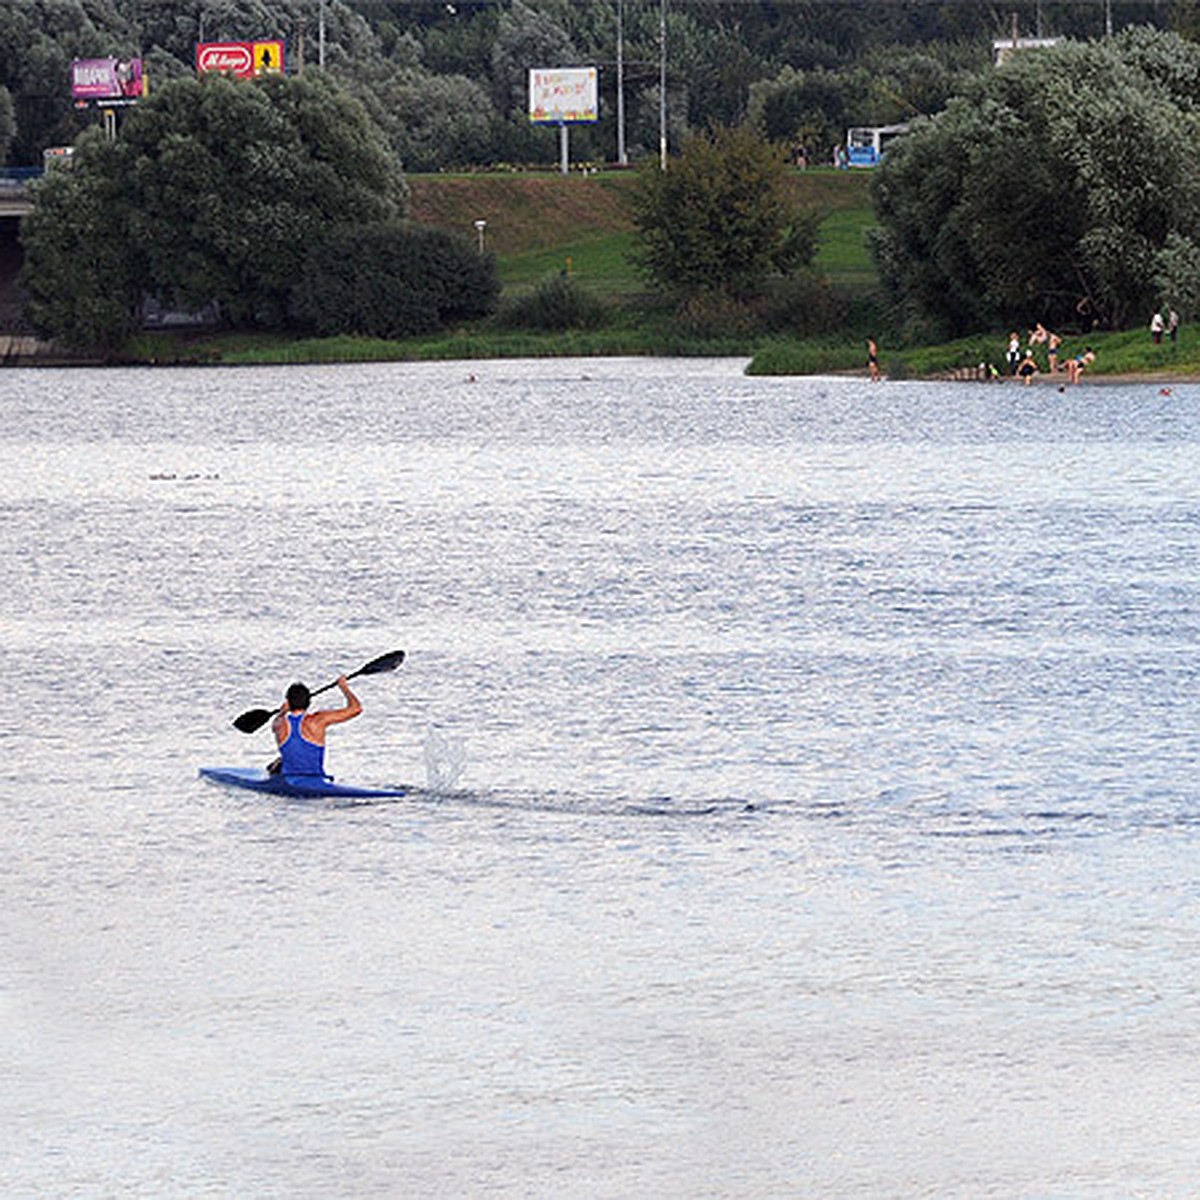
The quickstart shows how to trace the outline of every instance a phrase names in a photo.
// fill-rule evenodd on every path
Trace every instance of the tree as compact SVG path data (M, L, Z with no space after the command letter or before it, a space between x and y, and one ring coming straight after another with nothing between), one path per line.
M383 82L369 102L406 171L427 172L448 168L457 168L486 162L491 152L491 135L495 114L488 92L474 80L459 76L435 75L418 70L407 70Z
M578 65L577 52L558 17L562 16L559 0L512 0L511 8L499 19L496 38L490 54L497 108L523 121L527 113L528 71L532 68L549 68Z
M829 162L829 149L843 142L848 125L868 123L861 77L857 73L816 70L800 72L788 67L772 80L760 82L752 87L749 111L751 122L770 140L783 143L806 145L823 162Z
M682 299L708 294L743 300L757 294L771 274L787 273L810 263L815 252L815 217L797 212L789 191L783 152L749 129L720 129L710 134L692 136L685 141L682 151L663 172L654 164L642 168L633 197L633 215L639 243L634 260L653 285Z
M94 129L83 136L77 146L72 169L56 169L37 185L34 209L22 222L21 235L25 253L24 284L30 296L29 315L35 328L74 349L110 351L134 330L141 295L142 267L137 249L128 236L128 208L115 146Z
M278 326L286 320L289 294L303 263L305 245L331 224L373 222L404 214L406 193L399 166L360 105L322 76L268 77L254 82L207 76L169 83L131 114L120 142L131 196L131 231L146 257L150 284L167 297L190 308L216 301L228 324Z
M1157 280L1191 256L1200 226L1200 182L1193 169L1200 147L1200 116L1195 98L1200 72L1200 48L1175 36L1142 28L1102 43L1068 43L1016 57L1004 68L976 77L968 94L894 144L875 179L875 200L881 228L874 245L882 280L904 315L955 333L984 324L1077 324L1085 318L1115 329L1156 303Z

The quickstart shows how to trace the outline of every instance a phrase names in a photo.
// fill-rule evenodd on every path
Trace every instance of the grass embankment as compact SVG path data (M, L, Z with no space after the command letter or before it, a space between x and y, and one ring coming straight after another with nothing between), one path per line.
M474 235L474 221L486 220L484 236L487 248L496 254L501 280L506 290L534 285L566 268L593 293L626 304L637 304L646 289L629 258L634 242L627 198L636 178L632 172L613 172L585 176L519 175L418 176L411 179L413 218L440 228ZM870 290L876 278L862 235L873 221L866 173L813 170L792 175L797 202L823 215L817 267L837 284L857 291Z

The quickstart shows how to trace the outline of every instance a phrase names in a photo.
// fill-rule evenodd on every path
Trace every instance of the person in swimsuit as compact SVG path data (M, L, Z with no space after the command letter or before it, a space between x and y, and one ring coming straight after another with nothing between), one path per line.
M267 770L287 777L304 776L326 777L324 762L327 729L332 725L351 720L363 711L362 704L350 688L346 676L340 676L336 682L346 701L342 708L308 712L312 697L309 688L302 683L294 683L287 690L284 703L275 717L272 726L280 753L278 758Z
M1067 361L1067 367L1068 382L1076 385L1088 365L1095 361L1095 352L1088 346L1084 352Z
M1058 334L1050 333L1048 337L1048 359L1049 369L1052 374L1059 369L1058 364L1058 350L1061 343L1061 339Z
M876 344L873 339L867 338L867 347L868 355L867 359L870 378L872 382L877 382L880 378L878 363L878 353Z

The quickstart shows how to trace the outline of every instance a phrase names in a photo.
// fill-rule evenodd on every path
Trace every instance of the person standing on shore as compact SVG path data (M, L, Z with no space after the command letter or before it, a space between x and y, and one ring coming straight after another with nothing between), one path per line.
M1178 313L1172 306L1169 310L1167 320L1167 329L1169 338L1172 344L1177 343L1180 322L1180 318Z
M1005 359L1009 374L1015 376L1022 357L1019 336L1016 332L1012 332L1010 337Z
M1061 344L1061 338L1056 333L1050 333L1048 337L1047 350L1048 365L1050 373L1055 373L1058 369L1058 351Z
M1155 344L1160 344L1162 340L1162 335L1165 327L1165 323L1161 311L1155 311L1151 319L1149 327L1152 335L1152 339Z
M872 383L880 381L880 374L878 364L878 354L876 342L871 338L867 338L867 362L870 379Z

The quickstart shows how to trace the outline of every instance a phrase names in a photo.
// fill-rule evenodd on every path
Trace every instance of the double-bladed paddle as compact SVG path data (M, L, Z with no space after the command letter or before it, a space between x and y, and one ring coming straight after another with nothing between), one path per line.
M381 656L369 662L359 669L346 676L347 680L361 676L377 674L389 672L399 667L404 660L406 654L402 649ZM243 733L254 733L270 721L280 710L277 706L273 709L258 708L245 711L233 721L233 726ZM311 695L315 696L337 686L337 680L312 691Z

